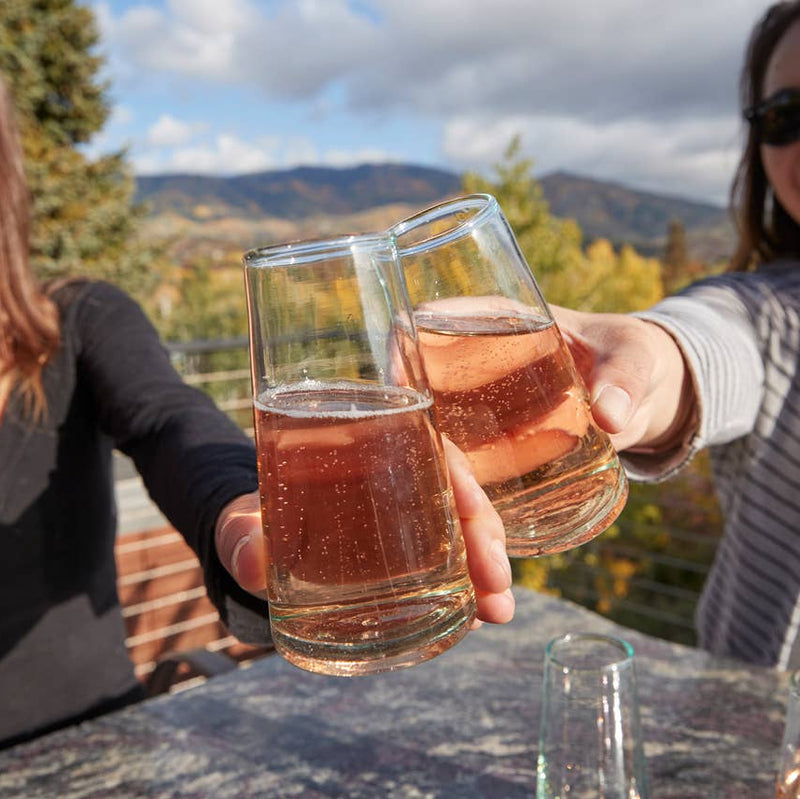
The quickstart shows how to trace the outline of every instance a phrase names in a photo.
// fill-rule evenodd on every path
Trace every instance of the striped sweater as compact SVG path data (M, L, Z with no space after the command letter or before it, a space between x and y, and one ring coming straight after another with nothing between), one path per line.
M713 653L782 669L800 668L800 377L800 263L784 261L762 266L756 273L731 273L704 280L636 316L658 323L675 337L691 370L700 404L698 432L680 451L662 459L628 453L622 457L632 480L658 481L676 473L699 449L708 447L716 487L724 517L724 532L698 606L696 621L700 645Z

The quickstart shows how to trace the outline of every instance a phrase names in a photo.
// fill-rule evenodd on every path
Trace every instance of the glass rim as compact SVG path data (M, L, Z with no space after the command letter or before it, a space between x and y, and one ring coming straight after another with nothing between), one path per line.
M387 232L394 238L398 253L412 255L442 244L457 240L470 232L489 215L499 209L499 204L493 195L486 193L472 193L442 201L420 211L390 227ZM477 208L477 212L468 218L458 222L451 227L419 242L404 247L400 245L399 238L410 230L435 221L461 210L469 210Z
M245 252L241 258L246 268L263 268L298 265L317 262L323 258L349 257L355 248L361 250L394 252L395 248L393 237L384 233L371 233L346 234L334 237L295 240L276 244L253 248Z
M607 634L580 632L570 632L555 637L548 642L545 651L547 661L556 665L565 670L576 671L592 671L600 669L618 669L634 660L634 648L629 642L622 638ZM589 641L600 642L610 645L620 653L620 658L598 665L579 665L567 663L556 655L555 650L561 644L569 643L575 641Z

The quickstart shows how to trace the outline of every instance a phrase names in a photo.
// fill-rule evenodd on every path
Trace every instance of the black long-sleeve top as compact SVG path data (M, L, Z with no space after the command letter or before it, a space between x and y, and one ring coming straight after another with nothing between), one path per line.
M253 444L204 394L184 384L172 367L156 332L136 303L110 284L82 281L65 285L54 295L61 312L63 345L42 373L48 408L45 418L34 423L24 411L22 399L13 393L0 424L0 746L124 703L141 692L124 645L124 630L117 593L114 554L116 523L111 454L115 446L132 458L152 498L198 555L204 567L208 592L226 624L248 641L267 634L266 606L240 589L217 560L212 531L221 508L236 496L257 489L257 474ZM236 631L236 616L250 630Z

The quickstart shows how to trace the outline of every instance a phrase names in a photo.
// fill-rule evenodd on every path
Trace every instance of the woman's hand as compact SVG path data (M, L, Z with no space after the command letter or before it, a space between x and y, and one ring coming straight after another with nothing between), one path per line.
M266 600L266 553L261 520L259 492L239 496L226 505L218 517L215 529L215 542L218 556L221 562L243 589Z
M507 623L513 618L515 603L511 592L512 576L510 564L506 551L505 529L499 515L476 480L466 457L452 442L444 438L445 454L466 547L469 574L476 593L478 620L493 623Z
M680 348L668 332L656 324L629 315L589 313L551 306L553 314L590 393L593 415L599 426L608 432L617 450L640 447L669 449L685 429L696 403L691 377L685 366Z
M445 439L445 453L466 546L469 571L477 596L478 620L501 624L510 621L514 612L514 599L510 590L512 579L510 564L505 551L505 531L499 516L486 495L476 481L466 458L455 445ZM215 537L217 551L221 562L243 588L256 595L266 599L266 557L260 515L259 494L255 492L235 499L224 508L217 522Z

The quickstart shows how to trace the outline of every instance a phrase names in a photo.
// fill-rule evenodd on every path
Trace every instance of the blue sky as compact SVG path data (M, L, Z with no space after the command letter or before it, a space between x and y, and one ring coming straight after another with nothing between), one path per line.
M113 112L103 132L90 144L92 154L126 147L137 174L179 172L234 174L308 164L334 166L389 161L423 164L454 170L487 171L517 134L538 175L563 169L644 189L724 204L742 136L736 105L736 86L746 36L768 4L751 0L676 0L668 4L641 0L299 0L104 0L90 4L98 20Z

